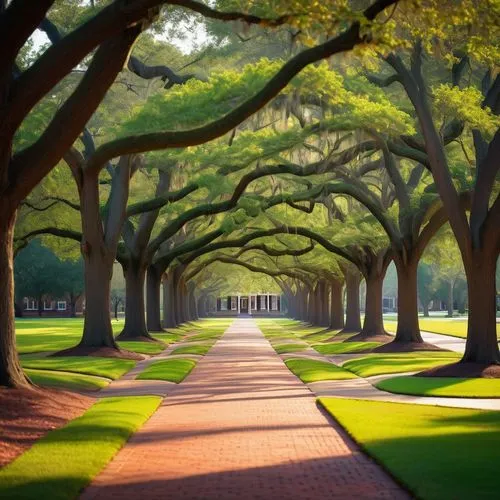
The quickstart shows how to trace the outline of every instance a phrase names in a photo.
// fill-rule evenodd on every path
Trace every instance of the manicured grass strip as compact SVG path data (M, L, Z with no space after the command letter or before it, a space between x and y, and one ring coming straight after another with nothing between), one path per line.
M192 354L203 355L207 354L213 344L207 345L200 344L196 344L192 345L182 346L177 348L172 351L171 354Z
M33 499L45 498L53 500L73 499L106 465L134 432L138 430L159 406L161 397L117 397L102 399L94 405L82 416L72 421L63 428L52 431L33 445L30 449L0 471L0 498Z
M118 343L119 347L123 349L131 351L142 354L153 355L161 353L166 347L166 345L162 343L158 342L152 342L130 341L124 341Z
M500 412L405 404L330 398L320 398L320 402L326 409L368 453L387 468L400 482L408 487L417 498L429 500L456 499L489 499L498 497L498 465L500 461Z
M218 333L210 332L204 332L202 333L197 334L193 335L190 335L187 340L190 341L198 341L211 340L215 340L219 338L222 334L222 332L216 332Z
M456 397L477 398L500 398L500 379L466 378L426 377L402 376L383 380L375 385L379 389L393 393L402 394L425 396Z
M316 333L324 333L326 329L326 327L290 327L285 329L286 331L298 336L301 337L309 335Z
M281 354L297 352L302 351L310 347L306 344L300 344L286 343L288 344L283 344L275 345L273 346L275 350L278 354Z
M109 384L110 380L89 375L59 371L40 370L26 369L25 372L35 384L45 387L52 387L77 391L81 390L90 391L96 391L101 389Z
M188 359L170 359L172 360L157 361L146 368L137 378L145 380L161 380L179 383L189 374L196 365L196 361Z
M22 367L43 370L52 370L79 373L104 377L114 380L120 377L134 367L136 362L132 360L127 360L115 358L89 357L49 357L37 359L22 360Z
M365 357L350 360L341 365L345 368L362 377L366 377L385 374L419 371L451 363L458 360L461 356L457 353L447 352L414 352L410 353L386 354L372 354Z
M284 330L280 330L275 332L269 333L265 333L264 335L266 338L270 340L282 338L291 338L296 340L297 338L291 334L284 331Z
M361 352L369 350L379 346L382 343L376 342L334 342L336 343L318 344L312 346L315 350L324 355L345 354L349 354Z
M180 341L184 336L184 334L181 335L167 332L168 333L152 333L151 335L156 339L161 341L162 342L166 345L176 342Z
M460 338L466 338L467 334L467 319L443 319L423 318L419 318L419 323L421 330L433 333L443 334ZM395 331L398 323L394 321L384 321L385 327L390 331ZM497 323L497 336L500 340L500 323Z
M300 338L305 341L310 343L321 342L325 341L336 335L339 332L336 330L331 330L329 331L323 331L312 333L305 334L300 335Z
M285 363L289 369L305 383L309 383L328 380L341 380L357 378L354 374L331 363L315 360L299 358L294 358L285 360Z
M16 340L18 352L22 354L62 350L77 345L81 338L81 334L69 334L57 332L47 333L32 333L38 330L34 329L27 333L16 331Z

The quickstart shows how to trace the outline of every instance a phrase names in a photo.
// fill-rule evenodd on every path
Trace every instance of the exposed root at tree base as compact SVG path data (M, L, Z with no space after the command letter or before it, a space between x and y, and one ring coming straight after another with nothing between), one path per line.
M92 405L95 400L89 397L65 391L33 387L17 389L0 388L0 443L0 467L4 466L29 448L49 431L61 427L71 420L80 416Z
M379 342L386 343L392 341L395 337L386 333L371 334L363 332L357 334L349 337L345 342Z
M55 357L64 356L88 356L101 357L116 358L136 360L142 360L147 358L140 354L122 349L117 349L110 347L103 346L99 347L90 347L78 345L55 353L51 355Z
M372 352L381 353L393 353L404 352L427 351L449 351L449 350L441 348L433 344L428 343L424 342L404 342L398 341L392 340L394 341L385 344L381 346L374 348Z
M423 371L414 375L414 376L437 377L449 377L472 378L500 378L500 364L489 364L466 362L458 362L449 364Z

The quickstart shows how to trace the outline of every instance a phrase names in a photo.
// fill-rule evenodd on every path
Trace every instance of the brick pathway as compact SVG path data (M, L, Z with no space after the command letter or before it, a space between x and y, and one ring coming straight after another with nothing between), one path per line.
M186 380L172 390L159 409L82 495L83 499L154 499L171 500L198 499L243 500L252 499L273 500L409 498L381 468L364 455L316 405L314 396L285 366L251 319L237 319L223 337L201 361Z

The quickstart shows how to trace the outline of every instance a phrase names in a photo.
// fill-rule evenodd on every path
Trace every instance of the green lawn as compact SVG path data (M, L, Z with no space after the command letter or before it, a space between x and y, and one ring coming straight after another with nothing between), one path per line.
M180 340L184 337L185 333L176 333L170 332L160 333L152 332L151 334L154 338L163 342L166 344L168 344L179 341Z
M76 346L80 340L83 329L83 318L28 318L16 320L16 337L18 349L21 354L56 351ZM165 345L180 340L188 333L194 332L208 339L218 338L227 328L231 322L230 320L205 319L186 324L174 329L170 329L165 333L153 333L154 337L166 343L124 341L118 343L121 348L142 354L153 355L160 353L165 349ZM114 334L120 333L124 325L124 320L116 321L112 320Z
M140 374L137 378L144 380L161 380L179 383L189 374L196 365L196 361L189 359L169 359L171 360L158 361L153 363L142 372Z
M35 384L45 387L51 387L76 391L97 391L108 385L112 380L84 374L61 371L40 370L26 369L25 372Z
M127 341L118 342L119 347L126 350L131 351L142 354L151 355L159 354L167 347L166 344L159 342L128 341Z
M500 398L500 379L470 378L425 377L401 376L383 380L375 385L379 389L393 393L423 396L457 397L478 398Z
M324 333L327 327L321 326L313 326L305 327L299 324L299 325L286 328L285 330L297 336L301 337L317 333Z
M90 357L47 357L36 359L22 359L22 366L25 368L70 372L99 376L115 380L119 378L135 366L136 361L116 358Z
M82 416L72 421L64 427L50 432L34 444L31 448L10 464L0 470L0 498L32 499L37 500L43 497L52 500L63 500L76 498L78 494L104 467L134 432L138 430L157 408L162 398L157 397L123 397L121 398L107 398L99 401Z
M309 347L307 344L303 344L285 343L287 344L283 344L273 345L273 347L278 354L283 354L297 352L305 350Z
M172 355L177 354L175 355L182 354L190 354L203 355L207 354L213 344L205 345L207 344L195 344L193 345L188 345L179 347L175 349L171 352Z
M282 330L279 331L270 333L266 333L264 336L270 341L274 341L277 339L284 339L299 340L298 338Z
M322 331L304 334L300 335L301 339L310 343L322 342L327 340L331 338L337 334L339 330L330 330L326 331L322 330Z
M312 346L316 351L324 355L347 354L351 354L365 351L370 350L381 345L381 343L377 342L331 342L333 343L320 344L316 344Z
M192 335L189 336L186 340L190 342L193 341L215 340L219 339L222 334L221 332L206 331L204 332Z
M320 402L326 409L366 451L388 470L418 498L429 500L453 499L458 500L474 500L498 498L499 491L498 476L498 465L500 461L500 412L417 405L330 398L319 398Z
M83 318L45 318L39 319L32 318L28 319L16 319L16 340L19 353L31 353L38 352L57 351L75 346L80 341L83 330ZM124 321L122 320L116 321L112 320L113 331L117 334L123 329Z
M57 351L73 347L79 343L83 330L83 318L46 318L42 319L20 319L16 320L16 340L19 353L23 354L40 352ZM159 354L166 346L160 343L136 342L127 341L118 343L124 349L144 354ZM124 320L114 321L113 319L112 323L114 334L120 333L123 328Z
M154 338L166 343L167 344L170 342L175 342L183 338L186 333L187 332L177 331L175 329L171 330L166 330L163 332L150 332L151 334Z
M347 361L341 366L362 377L366 377L385 374L409 372L424 370L458 361L461 357L458 353L450 352L438 352L427 351L425 352L397 353L391 354L372 354L359 358Z
M448 335L466 339L467 333L467 319L457 319L435 318L419 318L419 323L421 330L435 333ZM397 321L388 321L384 321L384 325L388 331L395 331L397 326ZM497 335L500 340L500 323L497 323Z
M305 383L309 383L327 380L341 380L357 378L354 374L331 363L315 360L299 358L286 359L285 363L290 370Z

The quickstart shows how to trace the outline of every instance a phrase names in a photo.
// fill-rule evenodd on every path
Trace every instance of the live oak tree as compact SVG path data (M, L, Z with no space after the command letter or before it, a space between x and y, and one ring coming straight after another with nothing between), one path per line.
M13 1L8 6L3 2L0 8L0 26L8 48L0 60L2 142L0 146L1 210L4 215L0 230L2 243L0 254L0 347L0 384L12 386L24 385L25 380L17 360L14 345L12 253L13 230L17 208L37 183L58 163L74 142L95 110L126 61L131 47L141 32L158 13L158 7L163 4L173 4L187 7L205 16L228 20L241 19L251 23L262 23L262 18L236 13L222 13L193 1L161 2L157 0L126 2L117 0L105 6L83 22L59 42L48 49L25 71L20 72L16 64L17 54L35 29L43 21L54 1L43 1L26 11L22 0ZM186 146L205 141L224 134L263 105L286 85L290 79L308 64L342 51L348 50L364 40L366 35L361 33L360 24L357 20L338 36L291 59L262 90L218 123L192 131L145 135L141 137L124 138L97 150L88 170L96 173L111 158L133 154L155 148ZM45 130L33 144L16 152L12 150L12 140L22 121L46 93L97 47L96 51L80 83L54 116ZM370 21L393 1L378 1L363 13Z
M425 56L422 42L416 39L411 55L410 64L406 63L401 54L395 53L388 56L386 61L393 71L392 80L402 85L415 111L422 132L423 142L420 146L428 156L430 169L438 192L460 249L468 283L469 313L467 343L463 361L487 365L500 363L496 332L496 293L494 277L500 245L500 200L498 192L498 185L495 181L499 164L497 160L500 146L500 134L496 117L499 111L500 79L490 80L491 69L486 69L482 84L482 95L470 89L463 89L455 87L434 88L433 96L435 101L455 118L467 122L474 142L474 176L472 182L472 201L468 218L466 208L462 206L454 175L454 167L439 132L439 106L433 112L429 95L429 86L424 73ZM457 105L458 101L462 102L462 106Z

